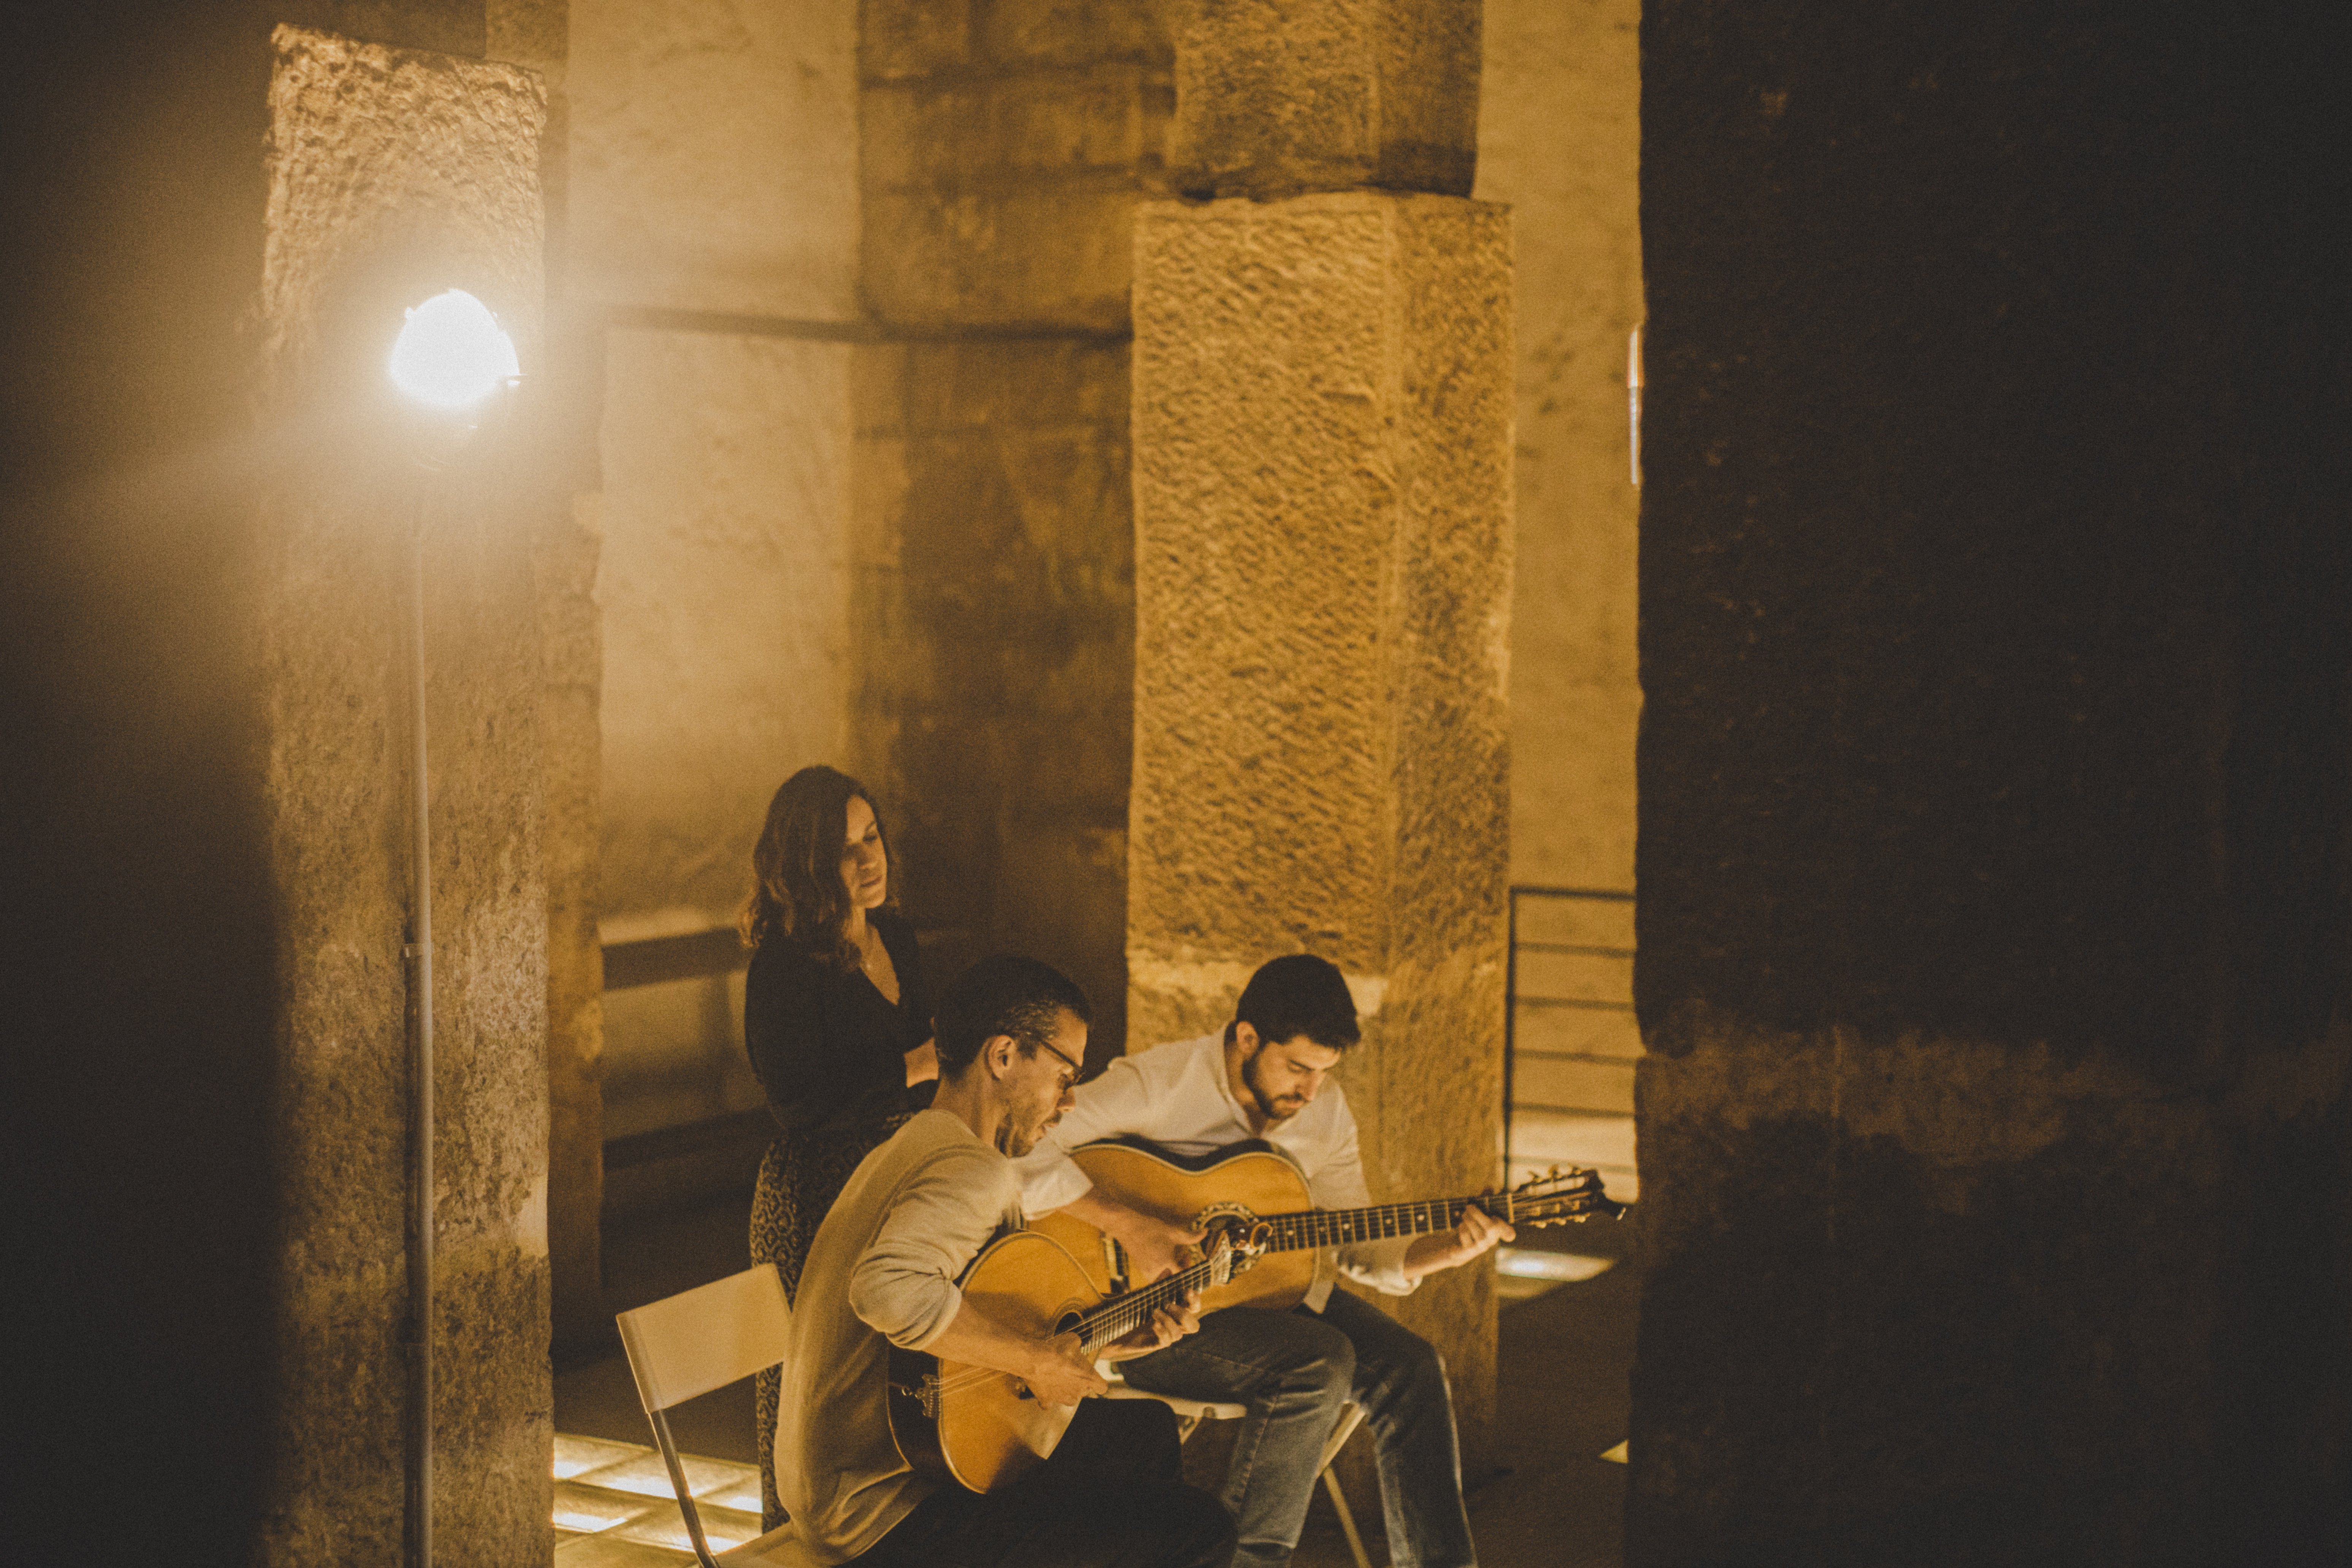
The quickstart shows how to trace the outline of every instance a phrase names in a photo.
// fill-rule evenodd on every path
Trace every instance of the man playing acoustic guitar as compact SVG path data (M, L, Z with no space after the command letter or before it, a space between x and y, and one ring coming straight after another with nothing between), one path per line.
M956 1281L995 1235L1022 1225L1014 1164L1066 1109L1087 1041L1087 1001L1077 986L1046 965L1022 958L992 958L974 966L946 995L936 1017L940 1083L935 1100L860 1164L815 1235L800 1284L775 1443L778 1491L804 1538L825 1561L923 1568L937 1564L1211 1568L1232 1555L1232 1521L1213 1499L1181 1484L1174 1418L1156 1401L1101 1402L1107 1384L1072 1334L1039 1339L995 1321L963 1295ZM902 1457L888 1423L888 1345L1012 1375L1046 1405L1084 1405L1047 1464L1008 1487L982 1494L922 1479ZM1107 1352L1110 1360L1162 1348L1197 1327L1196 1297L1181 1300Z
M1285 1312L1241 1306L1210 1312L1197 1335L1124 1364L1126 1382L1143 1391L1245 1405L1223 1499L1239 1523L1235 1568L1286 1563L1299 1537L1321 1450L1345 1403L1359 1404L1374 1436L1394 1568L1469 1568L1475 1559L1462 1497L1456 1434L1444 1369L1435 1350L1381 1311L1334 1288L1324 1266L1299 1307ZM1202 1234L1123 1205L1095 1186L1068 1152L1095 1141L1145 1138L1177 1155L1199 1155L1244 1140L1264 1139L1297 1163L1317 1209L1359 1210L1369 1205L1354 1118L1329 1074L1360 1037L1355 1005L1338 968L1304 953L1269 961L1250 980L1223 1031L1127 1056L1076 1092L1074 1105L1019 1167L1024 1207L1033 1215L1060 1210L1119 1239L1141 1280L1153 1278ZM1469 1205L1451 1228L1333 1248L1318 1259L1388 1295L1408 1294L1424 1275L1471 1261L1514 1235L1512 1227Z

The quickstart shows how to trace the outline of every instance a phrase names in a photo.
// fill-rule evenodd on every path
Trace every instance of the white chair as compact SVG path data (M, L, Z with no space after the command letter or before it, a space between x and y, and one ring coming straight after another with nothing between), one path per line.
M1322 1450L1317 1469L1337 1512L1358 1568L1372 1568L1348 1501L1331 1466L1337 1456L1364 1418L1360 1407L1352 1402L1343 1405L1332 1433ZM1187 1439L1202 1420L1239 1419L1246 1413L1244 1405L1235 1403L1202 1401L1147 1392L1126 1384L1114 1363L1097 1366L1111 1383L1109 1399L1155 1399L1170 1406L1178 1418L1180 1441Z
M709 1550L665 1413L672 1406L780 1363L789 1352L790 1309L774 1266L765 1264L619 1315L616 1321L627 1357L700 1568L819 1568L826 1562L799 1534L792 1522L714 1556Z
M1318 1467L1320 1477L1337 1512L1358 1568L1371 1568L1368 1554L1333 1468L1338 1454L1363 1420L1362 1408L1351 1402L1342 1407L1332 1435L1322 1450Z

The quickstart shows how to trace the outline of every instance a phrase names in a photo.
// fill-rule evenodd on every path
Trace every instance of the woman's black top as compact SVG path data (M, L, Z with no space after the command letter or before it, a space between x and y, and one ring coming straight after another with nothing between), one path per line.
M744 1026L747 1050L778 1122L788 1130L843 1124L919 1110L929 1102L935 1084L905 1085L905 1054L932 1037L931 1017L914 929L901 916L877 909L867 918L888 952L899 984L900 1001L889 1004L860 967L842 969L822 963L781 934L771 935L754 951L747 975Z

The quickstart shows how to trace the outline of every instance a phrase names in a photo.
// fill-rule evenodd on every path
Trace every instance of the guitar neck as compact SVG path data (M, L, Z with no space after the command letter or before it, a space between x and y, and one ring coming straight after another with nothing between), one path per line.
M1204 1259L1173 1275L1119 1296L1083 1317L1076 1326L1085 1352L1088 1356L1145 1324L1160 1308L1172 1304L1189 1291L1205 1289L1217 1281L1215 1259Z
M1415 1237L1454 1228L1467 1208L1476 1206L1501 1217L1504 1194L1488 1194L1472 1197L1455 1197L1343 1210L1311 1210L1263 1216L1273 1231L1266 1250L1276 1252L1346 1246L1389 1238Z

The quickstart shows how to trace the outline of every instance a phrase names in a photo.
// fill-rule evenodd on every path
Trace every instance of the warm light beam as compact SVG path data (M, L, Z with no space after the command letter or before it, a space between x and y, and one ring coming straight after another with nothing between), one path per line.
M388 368L392 380L404 395L437 410L455 412L478 405L502 385L520 378L520 365L513 342L489 310L470 293L451 289L408 310L404 324L392 350Z

